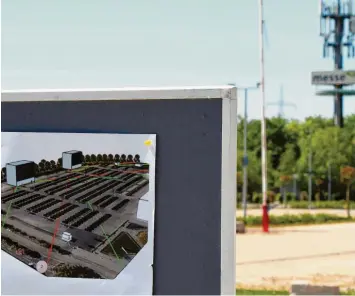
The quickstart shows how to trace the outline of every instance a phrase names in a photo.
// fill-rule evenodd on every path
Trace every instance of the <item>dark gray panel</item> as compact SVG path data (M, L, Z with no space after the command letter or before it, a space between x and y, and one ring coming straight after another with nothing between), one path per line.
M222 99L194 100L183 100L112 101L90 102L32 102L2 103L2 132L13 132L89 132L112 133L157 133L156 186L154 280L154 294L159 295L215 295L220 294L220 264L221 186Z

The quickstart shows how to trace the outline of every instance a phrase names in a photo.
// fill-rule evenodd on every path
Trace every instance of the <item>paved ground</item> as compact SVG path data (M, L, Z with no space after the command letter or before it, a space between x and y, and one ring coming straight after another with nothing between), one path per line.
M260 232L254 232L247 234L237 234L237 274L236 279L238 284L254 287L285 288L289 288L290 284L293 280L307 280L314 283L331 284L333 283L339 285L343 288L350 288L355 289L355 223L312 226L303 226L273 229L271 230L270 234L264 234Z
M307 209L272 209L269 213L272 215L293 214L297 214L308 213L312 214L321 213L333 214L335 215L346 216L347 214L346 210L342 210L324 209L315 209L311 210ZM248 209L247 214L249 215L253 215L257 216L262 214L262 210L260 209ZM243 210L238 209L237 212L237 216L243 216ZM352 216L355 216L355 210L354 208L351 212Z

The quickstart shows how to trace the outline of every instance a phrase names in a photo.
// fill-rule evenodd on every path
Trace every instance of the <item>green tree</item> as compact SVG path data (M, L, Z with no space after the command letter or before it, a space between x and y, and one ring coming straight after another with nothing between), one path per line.
M297 172L298 178L297 183L299 191L307 191L308 185L309 155L312 155L312 170L314 174L313 182L315 186L316 180L326 180L328 177L328 171L330 167L333 181L332 188L333 192L344 198L345 194L344 188L339 181L340 173L340 167L347 165L355 167L355 144L351 144L355 137L355 115L350 115L345 118L345 127L341 129L334 126L332 119L318 116L306 118L304 121L292 120L288 120L281 118L269 118L267 121L267 142L268 152L267 156L268 164L268 186L272 191L280 187L280 177L284 175L291 175ZM254 192L261 193L261 136L260 129L261 125L259 120L252 120L248 122L248 133L247 137L248 151L248 192L250 195ZM238 135L237 151L238 155L237 160L237 171L242 172L243 144L243 132L244 120L239 115L237 131ZM318 185L319 193L327 189L327 182Z
M280 162L277 171L279 178L283 176L292 176L292 175L297 173L297 169L296 165L298 158L296 153L297 147L293 144L286 144L285 149L285 151L281 154L280 158ZM275 184L278 185L280 184Z
M346 195L347 211L347 215L350 219L350 189L351 185L355 182L355 169L354 167L346 166L344 167L342 167L340 171L341 181L343 183L346 185Z

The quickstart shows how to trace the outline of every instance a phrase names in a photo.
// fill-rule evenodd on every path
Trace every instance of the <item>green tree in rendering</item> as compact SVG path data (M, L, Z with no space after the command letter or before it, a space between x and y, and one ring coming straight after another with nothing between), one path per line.
M88 153L86 156L85 154L85 161L86 163L90 163L92 160L91 161L91 157Z
M97 156L97 160L98 162L102 162L103 161L103 157L102 154L98 154Z
M95 154L91 154L90 157L91 162L95 163L97 160L97 158Z
M41 172L45 171L45 162L42 162L42 161L38 164L39 168L40 173Z
M140 157L137 153L134 157L133 161L137 163L141 162L140 161Z
M119 154L115 154L114 159L115 162L119 162L120 160L120 155Z
M35 163L35 174L38 174L40 170L38 164Z
M3 167L1 171L3 177L6 178L6 167Z
M126 155L124 154L122 154L120 158L120 162L123 163L127 162L126 161Z
M57 165L60 169L62 166L62 158L58 158L57 163Z
M44 163L45 169L46 171L50 171L51 169L51 163L49 161L45 161L45 165Z
M106 163L108 162L108 155L107 154L103 154L102 159L103 157L103 162Z
M57 166L55 161L53 160L51 160L50 163L50 169L53 170L57 169Z
M108 156L108 161L112 163L114 160L113 156L114 155L110 154Z

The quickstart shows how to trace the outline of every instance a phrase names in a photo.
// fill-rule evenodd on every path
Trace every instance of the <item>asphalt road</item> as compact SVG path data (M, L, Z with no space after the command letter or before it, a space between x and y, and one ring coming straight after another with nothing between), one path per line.
M309 226L300 226L272 229L268 235L260 232L254 232L247 234L238 234L236 245L237 258L236 265L237 274L236 279L237 284L247 287L284 288L288 289L293 280L306 280L316 284L335 284L345 288L355 289L355 223Z
M102 262L100 265L99 260L92 261L93 257L98 257L91 254L85 253L85 256L79 253L75 253L75 255L68 256L59 254L55 252L51 252L51 263L52 265L54 260L55 264L59 263L63 263L75 265L75 264L92 268L96 272L100 274L106 278L112 278L116 277L117 273L116 268L111 269L112 266L101 264L106 262ZM17 242L21 245L35 251L37 251L42 254L48 254L48 248L43 247L27 239L22 237L22 236L12 232L7 232L6 235L8 237L12 240Z

